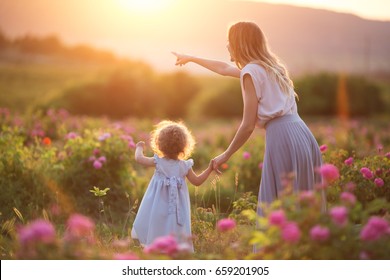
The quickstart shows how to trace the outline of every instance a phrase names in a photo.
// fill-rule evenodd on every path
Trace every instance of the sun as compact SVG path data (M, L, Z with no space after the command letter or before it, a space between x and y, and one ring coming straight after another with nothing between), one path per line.
M174 0L117 0L123 8L125 8L133 12L139 13L156 12L163 10L163 9L168 7Z

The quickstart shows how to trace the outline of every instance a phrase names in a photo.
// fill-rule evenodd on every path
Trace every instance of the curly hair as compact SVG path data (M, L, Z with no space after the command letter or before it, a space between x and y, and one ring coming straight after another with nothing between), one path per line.
M191 154L194 148L195 144L195 140L192 134L189 130L183 123L164 120L157 124L151 134L151 146L153 150L156 154L160 156L164 156L171 159L187 159Z

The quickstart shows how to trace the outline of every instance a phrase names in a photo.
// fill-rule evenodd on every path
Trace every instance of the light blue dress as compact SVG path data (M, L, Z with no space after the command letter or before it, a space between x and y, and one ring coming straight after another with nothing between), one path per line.
M190 201L188 189L185 178L189 170L193 165L193 159L183 160L174 160L165 158L161 158L154 154L156 168L153 176L144 195L134 222L131 235L133 239L138 239L141 244L145 246L149 245L158 237L170 235L174 235L179 240L188 240L191 235L191 222Z

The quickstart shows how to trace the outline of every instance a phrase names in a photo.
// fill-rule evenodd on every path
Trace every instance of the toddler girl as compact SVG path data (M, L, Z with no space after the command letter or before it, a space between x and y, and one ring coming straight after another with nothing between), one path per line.
M155 171L142 200L136 217L133 226L131 234L133 239L138 239L142 246L146 246L152 243L158 237L174 234L176 238L187 237L191 237L191 218L189 194L186 182L185 177L195 186L201 185L208 177L213 170L211 161L206 171L205 169L200 175L196 174L192 168L193 164L193 159L187 159L190 155L194 147L195 143L194 139L191 133L184 124L170 121L161 121L156 127L151 136L151 146L155 154L153 157L145 157L143 153L145 144L142 140L136 144L135 161L145 166L155 166Z

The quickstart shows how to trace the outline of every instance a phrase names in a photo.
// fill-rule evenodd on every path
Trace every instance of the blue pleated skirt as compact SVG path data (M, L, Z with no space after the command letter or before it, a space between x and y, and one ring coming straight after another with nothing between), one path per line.
M266 141L261 180L258 198L259 206L257 212L259 216L264 216L264 210L262 206L269 204L280 197L288 186L292 187L294 192L309 190L313 190L316 184L321 184L321 175L315 170L322 165L321 153L317 142L310 130L298 114L287 115L270 120L265 126L266 132Z

